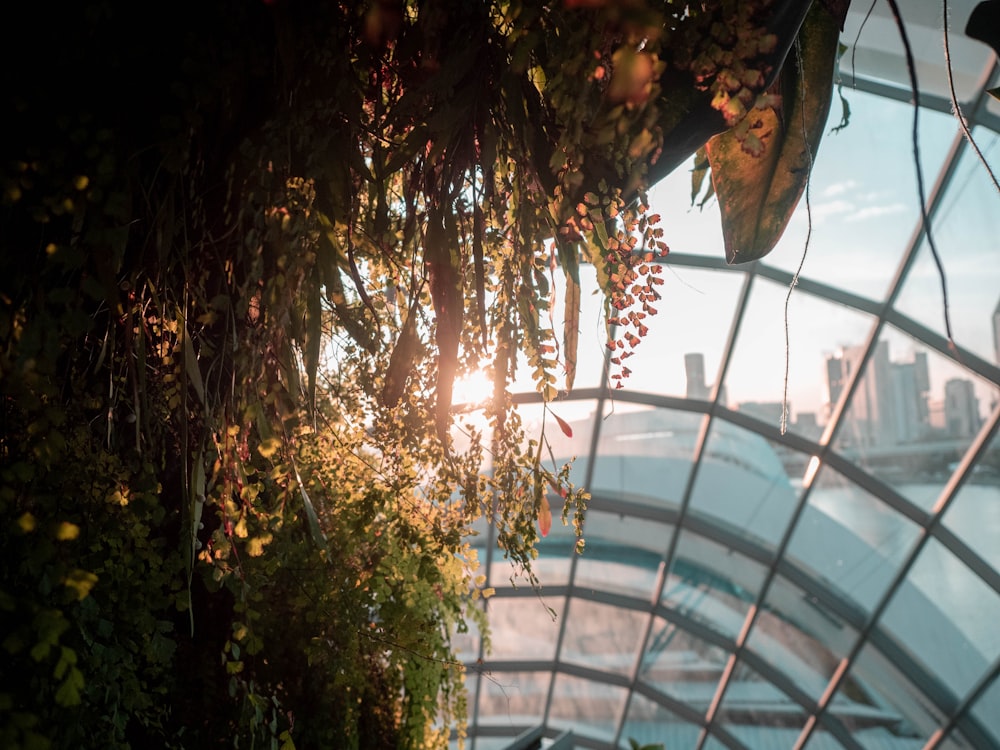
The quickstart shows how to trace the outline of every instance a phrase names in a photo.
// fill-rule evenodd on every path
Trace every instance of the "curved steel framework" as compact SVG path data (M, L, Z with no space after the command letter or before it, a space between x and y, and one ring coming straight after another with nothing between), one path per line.
M885 746L936 748L960 747L1000 748L1000 716L981 709L992 694L992 706L1000 708L1000 656L987 663L965 690L957 691L885 624L885 613L929 544L940 545L971 571L994 597L1000 598L1000 571L942 521L986 453L1000 446L1000 403L995 403L930 507L924 507L863 466L837 440L887 325L960 366L993 388L1000 388L1000 365L956 344L898 309L897 301L926 238L924 223L918 222L907 243L887 295L873 299L810 279L799 279L796 292L869 314L873 322L853 370L846 377L821 435L815 440L727 406L720 396L752 289L764 278L787 287L793 280L790 273L763 262L735 268L708 256L671 254L671 265L739 275L742 287L714 386L706 399L688 398L616 390L614 401L698 415L700 425L683 494L668 502L595 494L589 508L671 529L655 567L655 584L648 599L579 583L580 558L570 554L568 582L545 589L545 598L610 606L644 620L637 655L627 670L584 665L566 655L567 617L561 617L552 659L494 660L481 651L470 659L468 685L474 700L487 682L507 674L545 673L601 683L625 698L611 737L591 736L586 729L574 729L574 742L581 747L625 747L631 704L642 699L697 729L693 747L749 748L748 741L733 730L733 716L726 699L746 669L779 691L795 715L788 721L770 715L762 723L798 729L794 748L841 747L856 750L871 746L856 733L863 720L844 711L852 677L862 660L875 660L896 674L897 685L911 693L914 705L926 707L933 728L902 744ZM832 469L913 524L915 540L899 559L887 585L871 606L862 606L786 553L810 500L817 466ZM706 444L718 421L749 431L811 462L786 525L775 541L760 540L693 507L693 488L706 464ZM682 534L713 543L762 568L763 580L756 591L747 592L744 620L734 636L712 625L711 621L671 605L664 593L680 565L699 565L678 549ZM836 632L847 634L818 696L803 689L793 675L747 646L772 607L770 596L780 586L803 591L803 604L826 614ZM655 653L665 625L726 655L710 698L697 702L684 700L646 679L647 656ZM1000 115L989 107L985 90L999 81L996 61L992 58L980 78L976 96L961 108L971 126L1000 132ZM958 129L927 199L927 215L936 218L969 144ZM470 737L474 747L498 747L490 737L513 737L528 727L480 716L477 701L470 702ZM599 453L605 404L612 396L605 377L601 387L574 391L567 399L596 402L589 447L592 458ZM552 725L555 677L535 709L538 722L552 738L567 727ZM898 100L909 99L909 91L862 77L848 81L858 89ZM493 581L499 599L536 597L531 589L505 588ZM931 96L920 102L933 109L950 110L950 101ZM714 576L712 560L704 560L696 575ZM590 459L583 484L589 487L598 461ZM491 569L494 541L485 539L487 569ZM537 402L535 394L521 394L520 403Z

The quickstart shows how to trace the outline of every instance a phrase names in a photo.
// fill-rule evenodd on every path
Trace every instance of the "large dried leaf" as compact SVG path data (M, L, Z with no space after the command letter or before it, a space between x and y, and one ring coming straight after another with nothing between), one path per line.
M713 138L707 144L714 188L720 204L727 261L731 263L746 262L762 257L771 251L783 233L809 178L811 160L821 140L832 98L839 32L836 20L820 3L812 6L799 32L798 53L787 60L780 77L782 104L779 112L772 108L751 111L748 116L756 119L748 135L761 139L766 147L760 156L750 155L734 129Z
M966 35L973 39L980 41L990 46L1000 56L1000 0L983 0L973 10L969 17L965 31Z

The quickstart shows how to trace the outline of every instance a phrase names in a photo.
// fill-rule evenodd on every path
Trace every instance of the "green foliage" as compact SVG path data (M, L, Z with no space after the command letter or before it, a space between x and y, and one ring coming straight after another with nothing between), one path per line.
M465 697L451 639L474 621L488 640L477 599L487 595L467 538L476 519L488 518L514 571L534 584L535 543L551 522L550 498L579 533L587 496L548 452L545 434L526 436L506 388L525 361L545 402L572 385L578 336L580 262L594 263L605 292L618 385L657 301L666 233L643 203L652 164L703 145L701 104L717 117L759 92L761 41L719 57L720 45L766 28L767 3L691 7L687 4L503 2L219 2L139 6L123 2L21 3L10 11L10 28L44 30L49 56L38 56L33 34L21 34L2 50L6 97L0 114L10 127L0 150L0 649L0 743L5 747L444 747L449 729L464 733ZM491 370L496 386L482 425L456 441L450 402L454 378L482 367ZM554 273L565 275L564 330L553 331ZM696 137L669 138L691 123Z

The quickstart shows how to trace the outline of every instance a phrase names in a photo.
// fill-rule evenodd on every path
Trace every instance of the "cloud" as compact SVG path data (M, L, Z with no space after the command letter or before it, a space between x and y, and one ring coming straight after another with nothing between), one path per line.
M826 187L822 192L822 196L828 198L834 197L857 190L858 182L852 178L846 180L834 183Z
M868 219L905 212L907 209L906 205L899 202L880 206L868 206L846 217L845 220L853 222L866 220Z
M855 206L852 202L841 199L822 202L812 206L811 210L814 221L822 221L827 218L854 211Z

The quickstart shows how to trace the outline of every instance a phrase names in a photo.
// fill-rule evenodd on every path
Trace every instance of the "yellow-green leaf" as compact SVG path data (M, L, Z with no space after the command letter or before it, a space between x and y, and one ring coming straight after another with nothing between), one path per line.
M96 575L87 571L77 569L68 574L64 581L64 585L74 590L78 600L82 600L86 598L99 579Z

